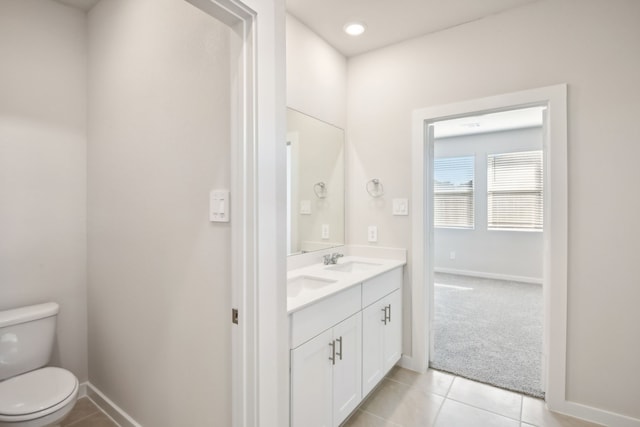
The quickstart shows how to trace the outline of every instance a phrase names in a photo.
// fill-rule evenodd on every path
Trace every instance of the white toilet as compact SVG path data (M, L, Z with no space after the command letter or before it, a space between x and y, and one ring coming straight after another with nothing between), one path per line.
M0 427L39 427L53 425L60 422L72 409L76 401L78 393L78 380L71 372L57 367L43 367L48 363L54 343L56 317L59 310L58 304L52 302L0 312Z

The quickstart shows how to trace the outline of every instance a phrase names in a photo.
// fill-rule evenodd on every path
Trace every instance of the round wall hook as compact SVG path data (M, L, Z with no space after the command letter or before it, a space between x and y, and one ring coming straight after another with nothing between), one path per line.
M384 193L384 189L383 185L380 181L379 179L373 179L369 180L366 185L366 190L369 194L370 195L375 198L381 197Z
M315 184L313 188L314 192L318 198L326 198L327 194L327 188L325 183L323 182L319 182Z

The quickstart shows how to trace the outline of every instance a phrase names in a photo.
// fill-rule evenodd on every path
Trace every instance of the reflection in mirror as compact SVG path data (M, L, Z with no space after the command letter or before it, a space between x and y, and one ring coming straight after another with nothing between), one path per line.
M292 255L344 245L344 130L294 110L288 108L287 116L287 254Z

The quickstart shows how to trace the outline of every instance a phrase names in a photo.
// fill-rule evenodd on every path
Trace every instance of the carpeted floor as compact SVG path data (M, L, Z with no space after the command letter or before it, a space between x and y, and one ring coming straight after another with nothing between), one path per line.
M453 373L460 376L538 397L545 396L541 390L541 357L543 326L542 285L435 273L435 287L434 352L430 364L433 368Z

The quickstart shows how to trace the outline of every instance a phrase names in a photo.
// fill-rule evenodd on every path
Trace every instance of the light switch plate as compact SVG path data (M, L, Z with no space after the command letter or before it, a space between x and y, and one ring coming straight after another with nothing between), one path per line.
M230 215L229 214L229 190L214 190L210 192L210 204L209 217L211 222L229 222Z
M393 199L393 215L404 216L408 215L408 199L404 198L399 198L397 199Z
M329 239L329 225L327 224L322 224L322 239Z
M300 203L300 214L306 215L310 215L311 213L311 201L309 200L301 200Z

